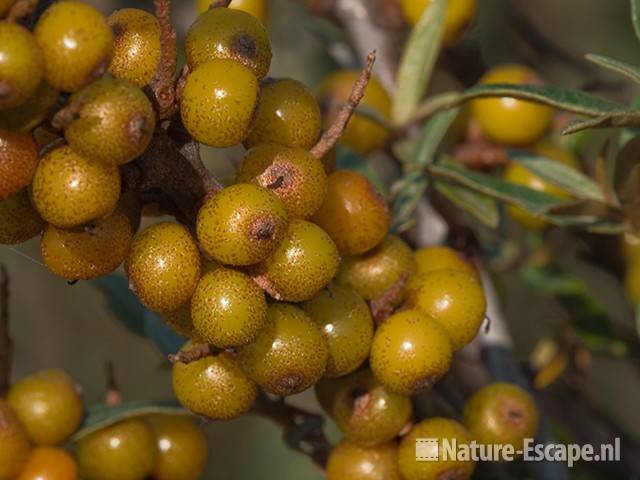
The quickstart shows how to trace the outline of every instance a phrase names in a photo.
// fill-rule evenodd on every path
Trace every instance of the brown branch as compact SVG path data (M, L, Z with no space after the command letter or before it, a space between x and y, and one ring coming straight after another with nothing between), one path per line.
M151 88L153 92L157 106L159 119L164 120L169 118L175 113L177 109L175 101L176 90L175 86L177 61L177 54L176 33L171 23L171 0L154 0L155 12L160 24L161 42L161 56L157 71L155 76L151 83Z
M9 330L9 279L5 266L0 264L0 397L3 397L8 391L10 384L10 379L12 362L13 344Z
M171 354L168 356L170 363L191 363L206 357L220 352L219 349L208 344L196 344L187 349L182 350L175 354Z
M402 300L404 289L407 281L410 275L408 272L402 272L397 281L378 297L375 298L370 301L370 308L374 319L377 325L382 324L393 312Z
M288 446L292 449L308 456L319 468L324 469L332 447L323 431L324 417L287 404L283 399L274 400L261 393L253 407L253 412L270 419L280 426L283 430L283 437Z
M28 16L33 13L38 3L38 0L17 0L11 7L7 13L6 20L12 22L16 22Z
M359 78L355 83L353 87L350 95L346 103L338 113L335 120L328 130L324 132L317 144L310 151L316 158L321 159L333 148L343 134L348 123L363 97L368 84L376 57L376 51L374 50L368 54L365 65Z

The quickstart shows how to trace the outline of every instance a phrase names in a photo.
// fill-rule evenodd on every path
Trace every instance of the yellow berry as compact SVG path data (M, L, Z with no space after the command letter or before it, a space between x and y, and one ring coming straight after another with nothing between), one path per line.
M14 480L24 465L28 457L30 448L29 442L26 431L17 416L8 403L4 400L0 398L0 445L3 445L0 449L0 480Z
M3 200L16 193L25 187L30 183L36 168L38 161L38 149L33 137L30 133L17 132L12 132L0 129L0 200Z
M48 83L58 90L69 92L74 92L101 76L108 66L113 48L113 33L104 16L92 6L76 1L56 2L46 10L35 26L34 33L44 55L45 65L45 77Z
M126 8L113 12L108 18L108 23L114 33L114 46L113 57L109 66L109 72L116 77L129 81L140 87L147 85L157 72L160 59L160 27L157 18L153 15L143 10L135 8Z
M22 243L34 237L40 233L45 225L45 223L32 205L30 199L28 190L25 188L14 195L4 200L0 200L0 244L6 244L10 245Z
M291 147L299 147L307 150L314 146L320 136L322 119L319 105L310 90L302 83L293 79L286 78L282 79L266 79L261 86L260 96L253 125L248 137L244 141L245 146L250 147L264 143L275 143Z
M36 90L43 76L44 68L43 55L33 35L21 25L7 21L0 20L0 111L18 106L27 100Z
M451 46L458 40L467 25L474 19L477 9L477 0L449 0L446 11L443 29L443 42L445 46ZM431 4L431 0L402 0L401 5L406 18L412 26L417 24L425 10Z
M341 138L342 143L357 153L365 154L383 147L390 138L390 130L371 119L364 117L356 112L350 121L344 134ZM325 128L332 124L338 112L348 99L354 84L359 77L360 72L348 70L335 73L326 78L319 89L319 102L326 109L325 122ZM389 122L391 107L391 100L383 85L373 76L368 84L360 106L372 111L384 120Z
M185 42L185 52L187 63L192 69L208 61L219 59L227 59L242 64L253 72L258 79L262 79L267 73L269 69L272 55L268 34L263 24L250 14L241 10L225 8L211 8L198 17L189 29Z
M326 232L316 225L307 221L295 219L291 221L284 238L273 254L253 269L254 277L261 287L275 299L293 302L300 302L312 298L318 291L329 283L336 273L339 263L339 253L334 243Z
M219 262L232 265L250 265L261 261L271 254L278 246L284 237L289 222L284 205L275 194L259 186L241 183L226 188L209 197L198 213L197 224L197 237L207 255Z
M84 411L82 400L78 392L79 388L66 372L58 370L46 370L28 376L12 385L7 396L7 400L22 422L31 441L37 445L55 446L62 443L70 437L80 425Z
M193 412L211 419L227 420L241 415L251 408L258 393L257 385L244 373L230 353L224 352L214 356L209 356L188 364L176 363L173 367L173 388L176 396L182 405Z
M155 127L155 112L149 99L138 87L128 81L104 77L71 96L70 103L79 105L79 110L72 121L65 127L65 137L72 149L79 154L96 161L119 165L129 162L142 154L150 143Z
M257 102L259 89L257 80L251 71L234 60L218 59L201 64L188 75L181 98L180 111L185 128L198 142L215 147L228 147L241 143L248 133Z
M543 140L539 142L531 147L532 152L541 156L560 163L575 170L580 170L580 162L577 156L570 150L552 142Z
M356 255L366 252L380 243L386 236L390 225L391 219L388 207L369 180L358 173L347 170L341 170L329 175L327 192L323 204L313 217L313 221L325 230L335 242L340 252L346 255Z
M37 447L32 450L23 469L15 480L78 480L78 468L76 462L72 456L62 448L46 447Z
M325 197L327 186L327 177L321 162L314 157L308 150L301 148L290 148L274 144L262 144L251 149L245 157L237 173L236 181L241 182L252 182L269 189L281 199L290 218L310 218L320 207Z
M190 339L197 337L192 319L191 310L191 303L189 301L177 309L172 311L163 313L162 317L166 324L173 330L180 335Z
M398 446L394 443L389 443L370 448L360 447L343 439L332 451L327 462L327 480L401 480L398 465Z
M40 162L33 177L32 194L34 206L45 220L59 227L65 228L79 226L104 217L113 211L120 195L121 185L120 173L116 166L93 161L76 153L67 145L49 152Z
M355 289L363 298L370 300L378 297L395 284L403 276L407 279L416 272L416 263L411 249L403 240L396 236L388 236L376 247L360 255L343 259L337 277L337 282L344 285L348 285Z
M465 272L473 276L478 277L478 273L474 265L463 258L458 252L451 248L446 246L434 246L432 247L426 247L418 249L414 252L414 257L416 262L418 274L423 274L442 269L451 269Z
M51 113L56 104L59 93L43 80L36 89L34 93L22 103L16 107L2 110L2 115L0 115L0 128L8 130L19 130L27 132L31 131L45 120Z
M280 396L287 396L302 392L317 382L325 372L328 355L327 343L320 329L304 311L290 304L271 304L268 309L268 318L265 326L254 341L238 349L238 358L242 367L250 377L268 392Z
M492 140L502 144L525 145L534 143L544 135L550 126L552 119L553 111L550 107L523 100L508 97L495 98L474 100L471 105L472 116L478 123L484 134ZM540 84L541 80L535 71L520 65L511 64L496 67L479 80L481 84Z
M337 377L349 374L361 366L368 356L373 336L374 325L368 305L364 301L355 291L350 288L337 285L329 285L301 306L321 328L328 344L329 350L329 356L325 376L330 377Z
M450 366L452 355L451 342L444 328L435 320L418 310L404 310L389 317L375 332L370 355L370 367L377 378L389 389L402 395L411 395L436 383L446 374Z
M232 0L228 8L244 11L252 15L266 25L267 22L268 8L267 0ZM196 7L199 14L206 12L210 7L214 0L196 0Z

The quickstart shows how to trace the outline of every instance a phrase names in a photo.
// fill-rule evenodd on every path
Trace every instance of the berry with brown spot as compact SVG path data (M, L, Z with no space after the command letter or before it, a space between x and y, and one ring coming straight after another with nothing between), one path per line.
M0 244L6 244L10 245L22 243L34 237L40 233L46 224L32 205L29 195L28 189L26 188L4 200L0 200Z
M3 200L23 189L30 183L36 168L38 161L38 149L32 134L24 132L13 132L0 129L0 200Z

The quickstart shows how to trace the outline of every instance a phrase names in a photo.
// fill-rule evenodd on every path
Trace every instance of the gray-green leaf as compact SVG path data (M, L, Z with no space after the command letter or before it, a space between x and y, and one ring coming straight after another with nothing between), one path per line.
M434 183L434 188L458 207L472 215L489 228L497 228L499 224L500 216L496 202L492 198L467 188L449 183L439 181Z
M640 40L640 0L631 0L630 5L631 3L631 18L636 35Z
M594 54L587 54L584 58L602 67L627 77L637 83L640 83L640 68L636 66L605 56Z

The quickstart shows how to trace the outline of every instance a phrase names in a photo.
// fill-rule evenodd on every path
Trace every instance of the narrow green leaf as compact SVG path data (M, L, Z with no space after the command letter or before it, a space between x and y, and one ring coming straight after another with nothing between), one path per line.
M107 427L125 419L146 415L158 414L181 415L190 415L178 402L172 401L159 402L141 401L134 401L132 402L127 402L114 406L109 406L101 404L91 406L88 410L83 423L77 432L71 437L74 443L92 433Z
M440 50L443 27L447 4L447 0L437 0L430 2L418 24L414 27L405 48L398 71L396 90L392 110L392 117L395 125L402 125L412 117L418 104L426 91L430 78Z
M605 201L604 194L596 183L588 177L582 173L559 162L538 156L530 152L518 150L513 150L509 152L509 157L540 177L561 187L578 198L590 199L603 202Z
M480 194L470 189L452 184L438 181L434 183L434 188L458 207L467 212L476 218L482 223L488 227L493 229L497 228L499 224L500 216L496 202L491 198L485 195Z
M640 111L618 111L605 114L594 118L583 120L577 120L572 122L562 130L561 134L566 135L573 134L584 130L598 128L627 127L640 127Z
M587 54L584 58L602 67L627 77L637 83L640 83L640 68L622 61L605 56L594 54Z
M421 172L408 172L400 181L398 189L393 205L393 218L391 231L397 233L405 231L413 225L413 215L418 205L420 200L426 191L428 184L425 174Z
M457 117L460 111L458 107L445 112L443 112L426 122L419 137L411 168L417 170L424 171L424 167L433 162L438 148L450 127Z
M631 0L631 18L636 35L640 40L640 0Z

